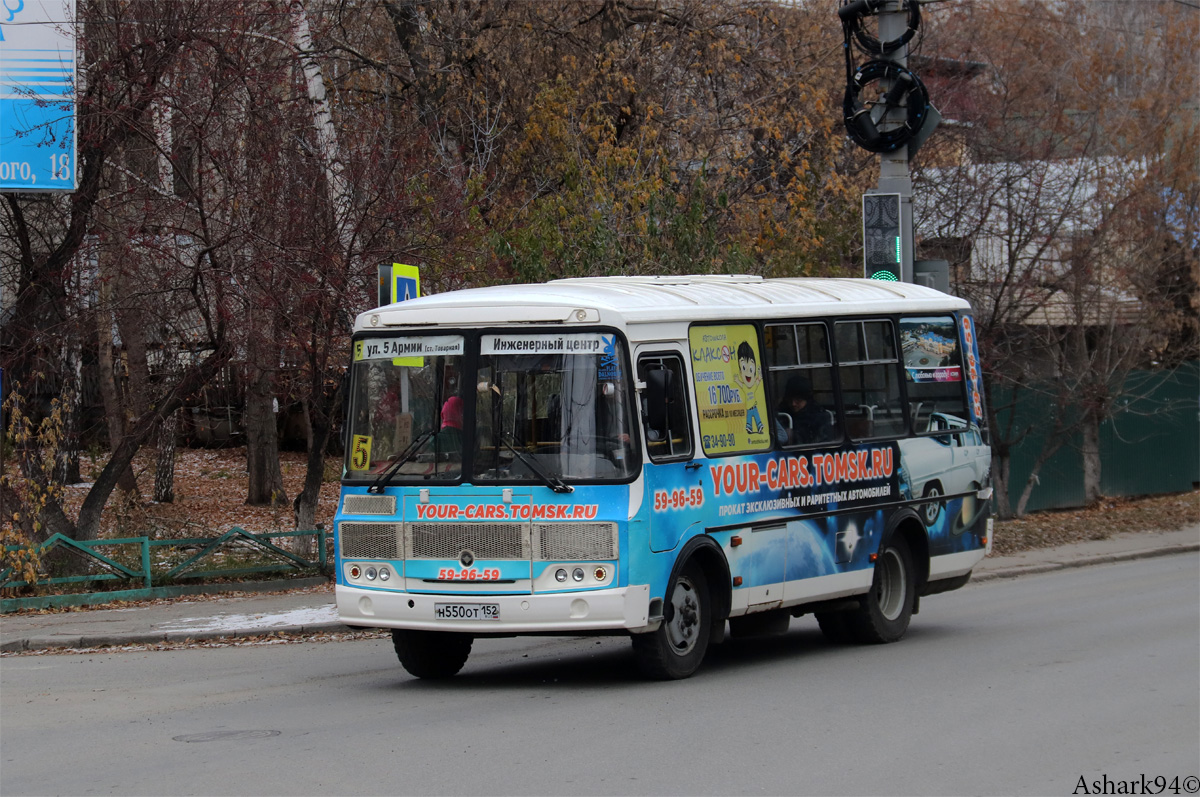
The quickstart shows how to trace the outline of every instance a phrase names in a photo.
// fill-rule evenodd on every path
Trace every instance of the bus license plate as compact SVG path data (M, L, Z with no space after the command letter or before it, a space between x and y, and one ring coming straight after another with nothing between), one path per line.
M447 603L436 603L434 607L435 618L450 620L500 620L499 604L469 604Z

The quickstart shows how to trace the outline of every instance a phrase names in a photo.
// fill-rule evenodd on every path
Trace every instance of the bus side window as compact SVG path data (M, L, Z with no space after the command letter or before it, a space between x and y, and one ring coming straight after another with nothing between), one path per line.
M652 461L691 458L693 449L687 398L684 390L686 382L681 358L676 355L650 355L639 358L637 375L647 385L640 395L640 406L648 452Z
M909 420L905 415L901 391L900 362L891 321L886 319L841 320L835 323L835 347L838 360L840 385L847 432L852 439L902 436L907 433Z

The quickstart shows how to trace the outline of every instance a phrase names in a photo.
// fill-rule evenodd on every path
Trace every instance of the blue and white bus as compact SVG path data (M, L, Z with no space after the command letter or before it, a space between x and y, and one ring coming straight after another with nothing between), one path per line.
M416 677L445 678L462 669L476 636L629 634L639 666L652 678L685 678L698 670L709 644L734 637L786 630L790 618L813 613L826 636L837 641L892 642L904 635L921 597L961 587L990 546L990 459L973 322L967 302L917 285L850 279L774 279L734 276L580 278L456 291L385 306L360 315L355 326L342 493L336 520L336 603L348 625L391 629L399 662Z

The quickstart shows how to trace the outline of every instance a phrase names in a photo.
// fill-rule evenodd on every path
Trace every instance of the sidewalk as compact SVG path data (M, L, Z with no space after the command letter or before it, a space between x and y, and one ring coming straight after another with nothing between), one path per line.
M272 633L292 634L349 631L337 618L332 588L286 593L272 593L207 600L180 599L142 606L46 614L6 615L0 618L0 651L7 652L53 648L86 648L259 636ZM1178 531L1129 533L1107 539L1025 552L1011 556L986 558L974 571L972 583L1034 573L1200 550L1200 523Z

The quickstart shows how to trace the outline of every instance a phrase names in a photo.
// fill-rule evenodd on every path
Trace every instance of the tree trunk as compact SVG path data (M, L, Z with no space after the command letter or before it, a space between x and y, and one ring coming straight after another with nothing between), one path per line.
M1010 498L1010 478L1011 458L1008 454L1002 455L993 451L991 474L995 500L996 511L1001 519L1011 519L1013 515L1012 504Z
M107 421L110 451L114 451L126 434L124 410L117 387L115 365L113 355L112 318L109 312L101 309L97 315L98 382ZM132 456L120 472L116 479L116 485L122 492L137 493L137 482L131 466Z
M1100 420L1094 413L1088 412L1082 424L1081 433L1081 454L1085 504L1090 505L1098 501L1101 495Z
M321 488L324 478L325 449L330 432L330 424L325 420L314 421L310 416L309 423L312 433L308 449L304 486L294 502L296 530L313 530L316 526L316 513L318 508ZM312 559L314 537L297 537L294 549L297 554Z
M174 480L176 449L176 437L181 409L177 410L164 418L158 434L158 447L154 487L154 500L159 503L172 503L174 499Z
M353 254L353 240L349 218L352 197L345 171L344 160L333 120L331 104L328 99L320 66L316 58L309 25L303 3L296 0L291 4L293 43L299 55L305 77L313 125L334 211L334 227L338 234L341 254L348 258Z
M149 401L149 385L150 381L147 345L146 318L140 308L125 308L117 312L119 332L125 347L127 372L127 389L125 397L131 416L141 416L145 411ZM122 289L125 294L133 293L134 289L130 286Z
M273 371L251 363L250 368L251 373L246 392L244 424L247 442L248 489L246 501L247 505L285 505L287 501L280 468L278 438L274 406Z
M1042 467L1065 443L1064 434L1061 424L1056 424L1053 432L1046 436L1044 444L1035 461L1027 479L1016 508L1016 516L1020 517L1025 515L1034 486L1040 483L1039 474Z
M314 446L314 430L310 410L310 402L307 396L301 400L306 446L306 451L311 451Z
M82 360L77 337L73 336L64 350L64 382L61 395L63 424L62 437L59 448L55 455L55 479L61 484L74 484L82 482L79 465L80 444L79 429L79 415L83 385L82 374Z

